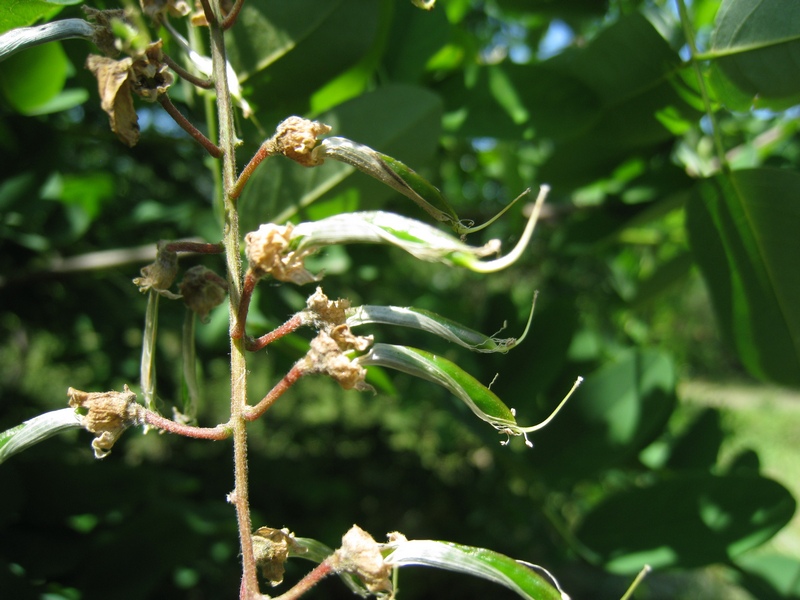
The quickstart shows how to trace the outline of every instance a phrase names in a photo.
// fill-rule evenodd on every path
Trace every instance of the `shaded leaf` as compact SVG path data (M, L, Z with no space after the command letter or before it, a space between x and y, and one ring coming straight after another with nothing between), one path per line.
M25 115L40 114L41 108L51 101L62 91L71 67L67 56L59 43L52 43L30 48L11 57L0 63L0 87L6 99L15 110Z
M796 503L790 492L777 482L752 474L723 476L701 475L686 475L660 480L648 486L625 491L608 497L589 513L577 532L577 536L609 570L619 573L636 573L645 563L657 568L676 567L693 568L728 560L764 543L788 523L795 511Z
M237 20L237 26L229 32L228 43L229 58L242 83L251 89L250 97L256 105L262 105L269 111L269 117L285 118L288 114L306 112L308 105L308 96L334 77L359 61L370 49L378 30L379 3L371 0L296 0L292 2L271 2L267 0L252 0L245 4ZM356 35L343 34L347 31L358 31ZM259 118L263 119L267 116L261 113Z
M711 56L716 55L719 68L730 81L743 92L751 96L759 107L784 107L800 101L800 12L800 5L790 0L726 0L719 9L711 49ZM727 99L723 88L717 87L723 101Z
M601 469L621 464L632 459L662 431L674 409L676 401L674 391L676 377L674 367L668 355L657 350L628 350L614 360L589 375L562 416L538 435L538 445L547 449L533 458L539 467L558 477L579 478L590 475ZM517 401L516 408L521 409L521 403Z
M673 469L695 469L710 470L715 466L724 435L720 421L720 414L718 410L709 408L703 411L672 446L669 458L666 467Z
M697 183L687 210L687 226L691 248L709 289L720 326L748 370L757 377L789 385L800 383L800 280L795 258L800 207L796 201L800 190L800 175L792 171L769 169L737 171Z

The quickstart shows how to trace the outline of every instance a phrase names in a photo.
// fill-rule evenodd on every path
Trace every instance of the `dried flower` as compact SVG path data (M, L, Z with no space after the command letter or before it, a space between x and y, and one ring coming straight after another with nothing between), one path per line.
M140 271L142 277L133 279L133 283L137 285L142 293L152 289L162 295L171 299L177 299L181 297L167 290L173 283L178 271L178 264L177 253L168 248L168 242L162 240L158 243L156 260L152 263L144 267Z
M203 322L207 322L209 312L224 301L227 293L227 282L221 277L200 264L187 270L179 286L184 302L188 308L197 314Z
M317 137L330 131L331 127L325 124L295 116L292 116L280 123L276 129L276 133L270 141L273 147L271 153L280 153L304 166L316 166L323 162L313 157L311 153L317 143Z
M149 101L154 101L170 87L173 81L173 77L163 59L160 39L146 48L135 56L117 60L103 56L91 55L87 57L86 66L98 80L98 89L101 100L101 107L109 116L110 128L124 144L133 147L138 142L139 136L138 118L133 105L132 92Z
M273 587L282 583L285 570L284 564L288 558L290 550L297 549L298 545L294 539L294 535L286 528L280 530L268 527L261 527L253 533L252 537L254 554L257 566L261 568L263 577L270 582Z
M249 262L250 268L256 276L261 277L269 275L278 280L290 282L300 285L318 280L315 276L305 269L303 262L305 257L312 252L297 252L290 249L291 236L293 228L291 224L280 226L273 224L263 224L257 231L248 233L245 237L245 251Z
M365 381L367 371L354 359L349 358L345 353L351 350L365 351L373 341L372 336L354 336L346 325L342 325L333 329L330 334L323 330L310 342L310 349L304 358L299 361L298 365L305 374L323 374L337 381L344 390L355 389L362 391L372 389Z
M125 429L132 425L142 423L143 407L136 403L136 396L125 384L123 392L112 391L106 392L85 392L69 387L68 392L70 406L77 409L84 428L90 432L98 434L93 441L92 445L96 458L103 458L109 454L113 445Z
M342 545L331 558L333 568L338 572L345 572L354 574L363 580L368 590L373 593L386 592L393 590L390 578L392 567L386 563L380 551L380 545L366 532L356 525L354 525L342 538Z

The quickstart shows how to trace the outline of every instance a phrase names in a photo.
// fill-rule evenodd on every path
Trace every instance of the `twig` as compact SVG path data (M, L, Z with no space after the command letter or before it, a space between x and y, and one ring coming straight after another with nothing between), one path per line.
M236 1L230 12L226 15L221 24L221 28L224 30L227 30L232 27L235 23L238 17L240 11L244 3L244 0L236 0Z
M271 155L272 146L271 139L260 146L258 150L242 171L237 180L231 193L232 198L237 199L240 195L246 183L256 168L263 160Z
M247 406L243 413L244 419L251 421L257 419L265 413L272 404L307 372L295 365L270 391L256 406Z
M199 427L178 423L162 416L152 411L148 410L144 413L144 421L147 425L175 434L198 439L217 440L217 441L226 439L230 437L232 433L231 427L227 424L215 426L211 428Z
M334 569L329 558L324 560L311 571L308 573L289 590L283 594L274 598L273 600L294 600L301 597L324 578L335 573Z
M272 331L258 338L251 338L245 337L245 346L248 351L254 352L260 350L276 340L294 331L303 325L303 321L299 316L295 315L280 326Z
M213 83L211 80L198 77L187 70L166 54L162 54L164 62L183 79L203 89L209 89L213 88Z
M209 139L184 117L172 103L166 93L158 96L159 102L165 110L176 122L180 126L192 137L202 145L213 158L221 158L224 150L212 143Z

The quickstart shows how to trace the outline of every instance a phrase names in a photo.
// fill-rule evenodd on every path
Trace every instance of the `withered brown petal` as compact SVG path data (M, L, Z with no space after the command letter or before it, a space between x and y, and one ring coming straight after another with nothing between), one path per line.
M118 60L96 55L88 55L86 65L98 80L98 89L101 99L101 107L108 114L111 129L124 144L133 147L138 142L139 136L138 118L134 108L129 79L133 60L129 58Z

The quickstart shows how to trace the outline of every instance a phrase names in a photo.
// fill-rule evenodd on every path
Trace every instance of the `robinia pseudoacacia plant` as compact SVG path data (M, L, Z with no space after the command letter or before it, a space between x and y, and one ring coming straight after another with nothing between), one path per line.
M475 352L508 352L522 341L532 321L519 339L484 335L442 315L409 307L368 305L352 306L348 299L329 299L320 285L307 299L307 306L265 336L248 336L247 323L251 300L258 283L269 280L304 286L323 279L306 266L306 258L333 244L377 244L394 246L421 260L488 274L509 267L523 253L532 235L549 187L540 186L525 228L514 248L503 255L497 239L478 247L468 244L463 237L487 226L528 194L528 189L491 221L478 225L461 219L439 191L402 162L360 143L336 135L327 124L289 115L241 171L236 163L236 111L253 116L226 56L224 31L235 25L243 0L223 11L218 0L202 0L196 13L180 0L165 2L142 0L142 14L84 9L88 20L72 19L12 31L1 37L0 58L55 39L90 38L101 53L88 55L85 65L97 79L101 104L118 139L129 147L137 144L140 135L134 99L157 103L215 159L221 172L224 234L222 241L158 241L156 258L133 282L147 299L138 395L129 386L106 392L67 390L69 407L42 414L0 434L0 461L65 429L83 428L95 435L91 443L96 457L104 459L127 428L135 427L206 440L233 440L234 482L227 499L236 510L242 568L240 599L263 598L257 574L274 587L282 582L286 559L296 557L312 560L317 566L279 598L298 598L324 577L336 573L357 595L394 596L396 570L402 566L423 565L466 573L494 581L527 598L555 599L568 597L545 569L484 549L431 540L409 540L400 532L392 532L382 544L356 525L343 535L341 547L334 550L313 539L296 536L289 530L251 522L247 460L247 424L259 418L301 378L317 374L334 379L342 388L369 392L368 366L394 369L444 387L502 436L502 445L519 436L532 447L527 435L548 424L580 383L580 377L547 419L537 425L518 424L515 410L453 362L426 350L378 341L363 331L376 323L419 329ZM412 200L437 225L383 211L344 213L310 222L262 224L256 231L240 232L238 200L254 170L266 159L289 159L311 169L333 159L351 166ZM211 427L197 424L198 382L194 357L194 326L227 299L229 308L230 366L230 419ZM160 301L183 301L188 310L182 338L187 400L168 418L157 407L155 360ZM306 352L254 406L247 402L248 370L246 356L305 326L316 332ZM177 76L203 90L214 90L219 141L211 141L176 108L169 95ZM208 29L210 57L200 55L179 34L169 19L187 19L192 27ZM180 276L178 256L183 253L224 256L224 275L206 266L191 267ZM150 31L169 31L184 49L189 69L165 53L160 40L151 40ZM415 5L429 10L434 2L414 1Z

